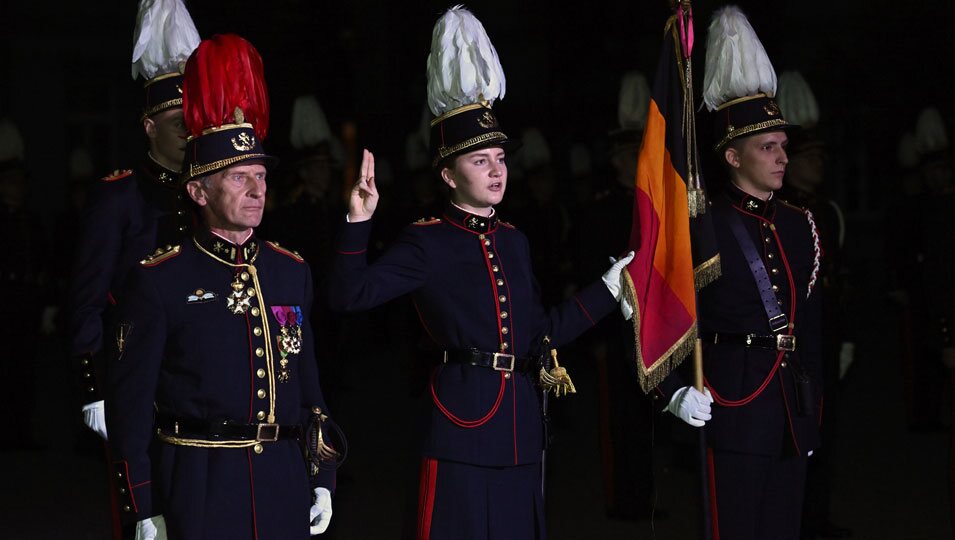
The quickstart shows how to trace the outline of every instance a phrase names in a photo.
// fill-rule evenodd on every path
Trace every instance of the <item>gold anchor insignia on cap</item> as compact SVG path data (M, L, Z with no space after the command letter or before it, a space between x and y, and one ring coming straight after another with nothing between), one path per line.
M492 128L498 125L496 118L491 111L485 111L478 119L478 124L482 127L486 129Z
M763 108L767 115L776 116L780 114L780 110L779 110L778 106L774 100L770 100Z
M253 149L255 144L255 137L251 136L247 133L240 133L238 136L239 142L237 142L235 137L231 138L231 142L234 148L239 151L245 152L249 151Z

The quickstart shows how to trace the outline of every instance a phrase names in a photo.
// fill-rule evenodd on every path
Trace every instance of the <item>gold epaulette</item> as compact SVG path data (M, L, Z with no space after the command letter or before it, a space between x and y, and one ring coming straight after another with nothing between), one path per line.
M123 170L119 169L115 170L109 175L100 179L103 182L114 182L128 177L132 175L133 171L131 169L127 169Z
M422 226L425 225L431 225L441 223L441 219L433 217L428 218L423 218L419 219L412 224L415 225Z
M140 261L140 264L145 267L150 267L155 266L180 254L181 250L181 245L176 245L174 246L168 245L164 247L157 248L153 254Z
M287 256L300 263L305 262L303 257L299 253L295 251L289 250L280 246L277 242L270 241L266 241L266 244L275 251L282 254Z

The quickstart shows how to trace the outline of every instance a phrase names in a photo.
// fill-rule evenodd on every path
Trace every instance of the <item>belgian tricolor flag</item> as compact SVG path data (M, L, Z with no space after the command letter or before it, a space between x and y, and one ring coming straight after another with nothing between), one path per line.
M675 13L666 23L662 50L654 79L635 181L634 211L630 246L637 254L624 273L628 298L635 307L633 320L639 379L644 392L652 391L693 349L697 335L696 291L719 276L719 255L706 207L705 191L698 166L699 161L696 143L690 54L693 40L691 13L678 4Z

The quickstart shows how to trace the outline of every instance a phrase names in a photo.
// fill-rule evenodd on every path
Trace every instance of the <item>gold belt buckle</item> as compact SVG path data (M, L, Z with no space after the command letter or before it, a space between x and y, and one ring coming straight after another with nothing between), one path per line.
M776 336L776 342L777 350L790 352L795 351L796 347L796 337L792 335L778 334Z
M260 423L257 427L257 431L256 440L260 442L274 442L278 440L279 432L279 425L274 423Z
M499 353L493 353L492 369L499 371L513 372L514 368L515 361L515 357L513 354ZM506 364L502 366L499 366L498 361L499 358L504 358L505 360L509 360L509 364Z

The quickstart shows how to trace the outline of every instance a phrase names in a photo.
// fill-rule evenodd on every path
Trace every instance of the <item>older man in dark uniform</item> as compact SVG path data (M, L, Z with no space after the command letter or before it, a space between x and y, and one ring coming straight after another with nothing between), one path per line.
M791 126L783 117L774 99L776 79L766 54L744 15L735 6L716 11L708 40L704 100L712 112L716 134L715 149L728 171L730 181L723 193L712 194L712 217L721 257L722 276L699 293L698 311L700 332L704 342L705 395L683 385L678 374L672 375L657 388L669 402L668 410L693 425L702 425L710 416L710 400L715 401L706 433L709 447L714 539L798 539L808 456L819 446L822 371L820 330L819 241L810 213L778 200L773 193L781 188L787 163L787 131ZM731 52L740 49L755 51L757 61L739 58ZM745 45L733 50L735 40L742 40Z
M140 7L140 24L136 30L132 73L146 78L142 122L150 147L136 169L118 170L95 184L82 211L70 286L70 315L71 357L83 406L84 420L87 426L105 439L107 435L103 417L102 362L104 317L115 303L126 278L135 264L158 246L177 244L192 229L193 215L178 180L184 154L185 136L182 109L182 76L180 68L199 42L199 36L181 0L166 3L143 0ZM176 4L175 13L165 13L165 7ZM176 34L175 42L166 42L166 34ZM155 23L143 25L143 20Z
M107 420L116 458L112 473L125 512L137 520L137 538L168 538L304 539L321 532L330 520L334 468L328 462L327 434L321 431L328 414L319 385L311 322L313 295L310 268L298 255L254 236L265 206L267 156L261 147L268 126L268 105L260 55L246 40L234 35L221 35L202 42L186 66L184 89L186 123L190 134L183 180L191 200L200 208L203 225L190 240L147 257L131 275L113 333Z

